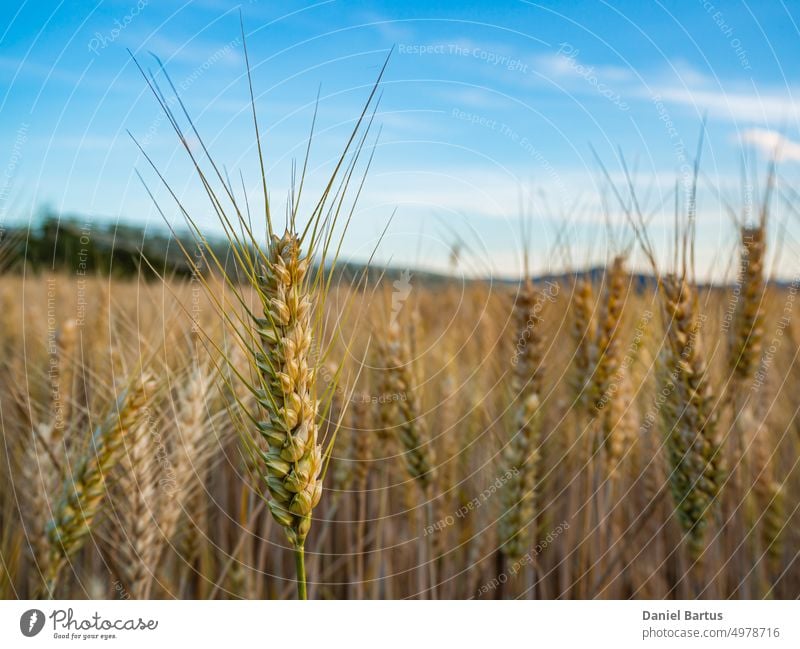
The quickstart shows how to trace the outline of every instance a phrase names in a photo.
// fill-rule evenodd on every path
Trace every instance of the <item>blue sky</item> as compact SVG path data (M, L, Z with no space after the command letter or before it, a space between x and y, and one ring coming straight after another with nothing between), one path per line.
M134 172L140 169L175 225L181 220L126 131L138 138L198 221L213 230L214 218L170 127L128 54L129 48L146 67L155 67L150 51L162 59L217 161L237 177L241 173L254 209L258 210L259 179L239 24L239 7L243 15L273 203L282 204L290 186L292 159L302 160L318 89L321 97L309 178L309 197L319 188L344 142L390 48L395 47L384 80L377 120L381 130L375 158L342 255L365 260L395 207L397 213L377 258L400 265L447 269L455 232L467 242L457 272L510 274L520 270L520 214L533 220L531 253L535 270L555 269L564 259L552 249L562 224L574 263L597 262L627 238L622 212L593 155L593 146L619 187L624 182L617 152L622 152L635 177L635 187L652 218L651 233L658 242L669 241L675 183L685 187L704 115L708 120L697 225L700 266L721 274L727 266L735 236L729 211L751 210L763 191L767 163L779 144L780 185L796 186L800 156L800 112L794 98L800 93L800 5L796 2L580 2L253 2L130 0L6 2L0 15L0 216L5 221L28 218L42 206L95 219L160 225L161 219ZM784 241L779 273L790 274L797 251L798 218L788 210L783 187L773 203L773 236Z

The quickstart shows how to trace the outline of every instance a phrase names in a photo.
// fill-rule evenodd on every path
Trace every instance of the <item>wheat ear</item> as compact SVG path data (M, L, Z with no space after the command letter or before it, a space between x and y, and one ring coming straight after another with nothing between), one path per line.
M298 557L297 564L301 589L305 588L303 553L304 544L311 525L311 514L321 497L322 448L318 443L318 434L315 367L310 357L312 341L312 301L307 280L309 258L301 256L299 238L287 230L282 237L272 235L259 280L264 316L255 322L262 347L256 358L263 390L258 402L267 414L266 420L258 424L258 429L269 449L262 457L266 468L265 477L270 497L268 505L273 517L283 528Z
M605 431L606 468L608 476L613 480L620 479L619 463L629 450L636 439L638 429L635 412L632 406L634 399L634 388L630 372L627 368L618 370L617 387L614 397L609 404L605 419Z
M49 545L46 533L46 515L51 506L50 497L60 484L61 477L53 455L52 432L53 424L34 424L22 396L16 394L14 403L24 425L31 430L31 435L22 437L22 449L18 476L15 480L17 492L20 496L20 513L30 551L34 560L42 569L46 565Z
M593 316L594 299L592 284L588 279L581 279L576 282L571 298L572 320L570 333L574 346L574 354L572 368L568 378L572 397L577 407L585 410L588 405L594 361L595 327Z
M324 361L331 347L316 349L312 359L312 344L321 344L325 327L324 306L341 248L342 239L352 217L372 157L361 159L376 109L377 91L387 59L317 200L307 209L303 189L314 132L313 125L298 185L293 182L282 236L273 221L244 28L242 23L241 35L250 93L251 110L258 153L267 235L266 252L253 229L249 200L240 205L221 169L208 154L208 149L182 103L178 103L204 153L201 161L189 146L157 81L136 63L180 139L215 210L230 247L231 259L219 259L196 222L170 190L202 251L203 261L219 272L243 313L230 313L204 273L196 272L211 300L247 354L249 367L257 377L255 384L232 367L225 356L220 360L244 382L259 404L253 411L237 399L240 418L235 422L250 456L266 483L268 507L277 523L282 526L295 553L298 597L307 599L304 545L311 526L311 516L322 495L323 452L318 440L316 363ZM180 245L193 271L200 271L193 252ZM261 302L261 315L253 311L250 298L254 293ZM318 254L319 264L309 278L310 261ZM350 183L359 187L352 201L347 200ZM361 184L356 183L358 167L364 168ZM177 97L175 86L162 67L164 76ZM306 212L305 225L298 225L298 216ZM330 459L332 438L326 447L325 456Z
M760 534L761 549L766 553L768 569L771 577L778 574L783 552L783 529L786 524L785 497L785 487L775 476L774 453L770 454L770 445L767 439L768 427L763 423L758 428L753 440L756 478L752 488L757 511L762 515Z
M158 524L162 507L162 496L159 490L158 475L160 467L157 453L151 432L140 427L128 442L126 461L120 463L119 479L115 483L111 493L116 494L114 510L119 518L115 520L114 549L122 581L128 593L138 600L147 598L149 587L160 553L162 537Z
M125 452L124 442L127 435L138 427L147 410L146 406L155 388L155 382L146 374L119 397L115 406L100 426L93 433L88 450L76 463L71 475L65 479L60 499L56 504L53 517L47 525L47 534L50 547L49 551L45 585L48 596L52 597L60 573L66 563L83 545L91 530L106 493L105 478L121 460Z
M329 435L336 432L336 437L337 456L333 463L331 485L334 491L341 495L352 486L354 475L355 449L356 440L352 429L346 426L338 429L338 423L342 415L342 401L338 394L334 392L331 401L327 418L326 427ZM334 375L337 368L332 368Z
M356 400L352 403L350 413L350 425L351 431L355 436L354 444L355 462L353 469L353 477L358 495L358 509L355 544L356 570L356 599L364 599L365 577L366 547L365 529L367 514L367 488L372 457L373 431L368 404L369 394L356 394Z
M387 410L386 416L392 419L399 440L404 450L404 459L409 476L419 484L423 492L427 492L433 478L432 469L434 460L432 446L428 442L423 418L421 416L412 374L409 346L402 338L400 325L395 321L388 328L380 344L385 370L385 397L391 405Z
M517 562L526 551L529 538L528 531L536 516L535 495L540 454L541 412L541 399L544 345L541 329L542 318L539 313L544 299L528 280L521 288L513 309L513 316L515 328L515 348L512 366L511 389L516 402L511 437L503 453L504 468L508 479L502 491L501 503L503 512L499 522L499 532L502 552L510 562Z
M619 339L623 309L626 297L626 280L625 257L619 254L614 259L607 273L607 290L601 318L598 329L597 352L598 356L594 374L594 403L595 413L599 419L601 438L606 457L606 466L612 473L624 451L625 443L622 427L618 426L624 407L622 391L626 372L622 365L623 350Z
M370 417L370 410L367 406L368 394L356 394L356 400L352 403L351 422L351 428L355 436L354 445L355 464L353 468L353 478L358 490L362 492L366 489L372 457L373 433Z
M121 516L119 533L114 535L114 549L119 555L118 564L129 594L138 599L149 598L153 581L152 576L162 555L166 542L174 536L182 512L193 509L192 505L205 472L215 436L210 433L221 410L209 411L212 402L213 378L204 365L193 358L175 399L179 407L176 419L177 433L173 439L159 431L142 431L129 446L128 457L115 490L115 509Z
M618 331L621 319L625 296L625 259L621 256L616 256L607 271L606 276L607 288L597 332L597 360L594 376L593 394L595 408L601 411L605 404L605 399L609 399L609 390L620 361L620 345L618 339Z
M720 441L716 429L715 399L700 339L702 321L699 317L696 288L683 278L670 273L660 280L661 291L667 330L661 358L663 393L668 395L662 409L667 439L666 445L670 472L670 484L679 520L687 536L688 547L692 558L697 560L704 551L704 531L707 526L711 508L717 499L722 482Z
M191 517L194 503L208 468L210 457L219 439L213 433L220 417L227 415L226 409L216 401L214 376L202 362L194 359L179 391L177 401L180 406L177 415L177 437L173 451L172 474L165 476L163 510L159 523L164 540L172 538L176 533L181 514L185 511Z
M729 371L731 379L731 393L745 385L752 377L760 362L764 323L764 314L762 303L765 288L764 271L766 252L766 228L764 224L754 227L742 227L740 231L740 254L738 283L740 288L740 297L735 306L729 346Z
M391 322L379 344L385 369L385 397L388 401L387 416L394 425L393 429L403 449L403 457L408 474L418 486L426 501L426 513L428 524L432 524L434 517L431 491L434 481L434 449L428 437L424 419L421 414L412 368L410 344L403 337L399 323ZM437 579L435 558L439 550L435 536L428 536L428 572L430 592L436 598ZM420 570L420 594L425 589ZM414 492L406 490L407 496L412 500ZM424 561L422 557L423 545L420 549L420 564ZM414 503L408 502L409 509L414 509Z
M733 407L733 421L732 426L733 442L731 451L735 460L733 482L737 489L741 488L742 474L747 474L749 459L745 453L745 421L753 418L752 403L747 402L750 385L760 362L764 327L764 311L762 305L765 290L764 267L766 248L766 231L765 220L760 225L753 227L743 226L740 230L739 274L737 280L741 293L735 305L728 347L728 379L726 403Z

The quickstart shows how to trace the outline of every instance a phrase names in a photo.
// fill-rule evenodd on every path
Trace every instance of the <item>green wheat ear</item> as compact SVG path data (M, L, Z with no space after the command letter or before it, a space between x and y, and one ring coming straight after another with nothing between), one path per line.
M201 272L195 252L180 245L187 260L230 329L235 343L244 352L250 371L242 371L210 335L204 337L218 358L216 365L222 381L240 380L255 398L253 405L236 397L238 409L231 414L272 515L283 528L295 553L299 598L306 598L304 544L312 524L312 512L322 496L322 482L336 431L326 440L319 439L320 423L326 416L340 374L323 390L318 390L317 374L320 367L329 362L330 344L325 345L324 308L344 236L372 158L368 157L360 179L355 175L377 108L376 92L388 61L388 56L324 189L301 229L298 225L300 204L314 129L313 124L299 182L293 185L284 228L277 232L273 224L243 25L242 34L263 192L267 245L260 241L254 230L247 195L240 206L229 182L212 159L167 73L159 67L176 97L178 105L205 157L201 160L188 145L177 119L153 75L143 74L189 156L222 227L231 253L228 261L219 258L213 247L144 151L139 148L172 197L190 227L205 266L220 274L238 309L231 309ZM350 206L344 205L351 183L357 188ZM259 307L251 307L254 297Z

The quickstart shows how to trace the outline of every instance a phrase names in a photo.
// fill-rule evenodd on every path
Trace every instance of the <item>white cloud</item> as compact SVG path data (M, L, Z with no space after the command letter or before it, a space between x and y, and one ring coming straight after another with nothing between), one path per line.
M592 64L581 59L578 52L567 49L563 52L538 56L535 60L536 70L545 77L565 82L576 81L590 77L611 88L623 98L636 97L652 100L656 96L666 103L691 107L699 113L707 112L712 119L763 124L800 123L800 106L795 98L800 96L800 88L790 86L762 86L748 85L736 80L723 80L696 69L683 60L673 61L668 68L652 73L641 71L641 77L636 74L634 69L621 66ZM571 90L579 89L579 85L569 83Z
M513 105L512 100L491 88L474 87L460 88L453 88L449 86L443 89L437 89L433 91L436 95L454 106L467 106L472 108L491 109L507 108Z
M746 130L742 133L740 138L743 143L752 145L760 151L764 155L771 159L774 158L778 161L800 161L800 143L789 139L776 131L766 129L754 128Z
M661 87L656 86L646 91L650 96L659 95L663 101L691 106L701 112L707 111L710 118L762 123L795 121L800 121L800 110L790 91L783 93L774 89L764 93L744 91L740 89L730 91L671 86Z
M535 64L536 70L547 78L572 79L584 78L589 75L596 77L601 82L628 83L634 80L634 73L629 69L621 66L611 65L596 65L585 63L575 55L568 55L561 53L547 54L536 57Z

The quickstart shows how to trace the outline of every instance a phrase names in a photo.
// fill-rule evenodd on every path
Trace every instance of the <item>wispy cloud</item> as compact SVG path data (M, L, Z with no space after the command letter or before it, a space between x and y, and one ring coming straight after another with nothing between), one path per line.
M494 92L490 89L477 87L471 88L457 88L447 87L443 89L437 89L433 91L436 95L446 101L449 105L485 109L498 109L507 108L511 105L513 105L513 101L506 96L498 92Z
M365 10L355 15L366 23L371 24L378 33L386 40L392 42L401 42L408 41L414 38L414 32L409 23L395 21L388 16L372 10Z
M723 79L704 73L679 58L670 62L668 67L653 71L628 69L622 66L597 64L581 59L578 50L563 44L559 52L541 55L535 58L534 69L542 75L568 85L570 91L580 91L580 85L575 82L590 78L613 90L627 100L658 97L661 101L694 109L699 113L707 113L711 119L764 125L783 124L800 121L800 107L796 98L800 96L800 88L788 85L784 86L753 85L734 79ZM593 89L584 84L587 94Z
M709 118L761 124L795 122L800 118L800 109L791 92L781 92L774 89L761 92L755 89L751 92L746 92L739 89L728 91L720 89L710 89L668 86L664 87L657 87L648 91L649 96L658 95L663 101L693 107L699 112L708 112Z
M778 161L800 161L800 143L789 139L777 131L765 129L755 128L744 131L741 135L740 139L742 143L751 145L758 149L764 155L770 158L774 158Z
M609 82L630 83L635 81L635 76L631 70L622 66L610 65L597 65L585 62L579 58L577 50L567 47L554 54L545 54L538 56L534 59L534 67L543 76L560 80L585 78L586 74L592 74L607 83Z

